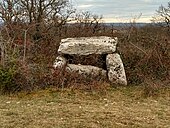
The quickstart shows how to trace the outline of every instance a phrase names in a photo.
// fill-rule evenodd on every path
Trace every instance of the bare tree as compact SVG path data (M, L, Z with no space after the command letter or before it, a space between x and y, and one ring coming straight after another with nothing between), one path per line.
M37 40L41 38L43 32L48 33L50 30L53 33L59 34L61 30L63 25L67 23L66 22L70 20L70 16L76 11L73 7L69 2L69 0L2 0L4 1L0 1L0 18L8 27L10 31L11 35L14 35L14 28L19 28L18 26L22 26L21 28L27 29L28 28L32 27L34 32L32 33L31 33L34 39ZM17 24L17 26L15 27L13 26Z
M24 11L25 9L25 14L27 18L28 20L29 18L29 23L33 23L32 22L36 23L40 23L46 21L51 20L57 17L62 17L63 9L67 9L68 5L69 4L67 0L20 0L20 5L23 9Z
M76 14L75 18L76 22L80 24L81 25L80 28L83 27L84 30L84 28L87 29L92 29L92 33L94 34L100 27L100 25L99 25L102 20L102 16L101 16L94 14L93 14L88 11L84 11L86 12L83 12Z
M168 6L166 7L162 5L161 5L157 11L156 11L157 13L156 12L156 16L153 17L152 21L158 23L162 25L167 25L165 26L169 29L167 30L170 31L170 2L168 2Z
M70 5L68 0L2 0L4 1L0 1L0 18L5 22L18 21L22 21L22 22L31 24L32 23L51 22L55 19L55 20L61 20L57 22L63 22L74 12Z
M17 19L15 18L17 18L20 13L21 15L21 10L18 4L17 0L2 0L4 1L0 1L0 16L1 20L2 20L6 23L11 23L12 21L13 19L13 21Z

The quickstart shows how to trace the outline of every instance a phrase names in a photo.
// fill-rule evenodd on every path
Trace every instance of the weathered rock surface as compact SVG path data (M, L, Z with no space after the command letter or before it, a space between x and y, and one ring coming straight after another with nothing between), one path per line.
M106 62L108 73L108 77L110 82L116 84L128 85L127 84L127 82L124 68L123 63L121 59L119 54L117 53L113 53L115 54L108 54L106 57Z
M73 73L77 73L83 76L88 77L88 76L91 77L98 77L102 78L107 79L106 70L101 69L103 68L94 67L96 66L86 65L82 65L78 64L80 65L71 64L67 64L66 69L66 71Z
M72 54L82 55L99 54L107 54L114 53L116 51L117 39L117 38L112 39L114 38L103 36L99 37L88 37L74 38L70 38L62 39L58 50L58 53L63 54L67 54L74 55Z

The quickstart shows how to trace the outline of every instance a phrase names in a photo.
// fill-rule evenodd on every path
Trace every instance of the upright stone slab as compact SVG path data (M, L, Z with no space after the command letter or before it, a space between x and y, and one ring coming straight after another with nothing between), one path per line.
M100 54L107 54L112 53L116 51L117 39L117 38L112 39L114 38L103 36L99 37L86 37L74 38L70 38L62 39L59 47L58 52L60 54L67 54L74 55L72 54L81 55Z
M121 59L119 54L117 53L113 53L115 54L108 54L106 57L106 62L108 73L108 77L110 82L116 84L128 85L127 84L126 76L122 60Z

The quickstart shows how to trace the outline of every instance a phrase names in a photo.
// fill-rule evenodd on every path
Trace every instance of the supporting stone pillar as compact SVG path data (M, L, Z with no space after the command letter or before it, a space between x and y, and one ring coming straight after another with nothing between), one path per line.
M106 62L108 73L108 78L111 83L118 84L127 85L126 75L125 72L122 60L121 59L119 54L118 53L114 53L112 54L108 54L106 57Z

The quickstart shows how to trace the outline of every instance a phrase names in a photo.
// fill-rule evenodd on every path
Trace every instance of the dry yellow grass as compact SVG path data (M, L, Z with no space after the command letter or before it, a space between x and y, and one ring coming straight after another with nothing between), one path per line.
M53 89L35 92L29 94L21 93L16 96L0 96L0 128L96 128L131 127L156 128L154 127L166 128L170 127L170 88L161 91L158 96L154 97L150 97L144 98L142 94L143 94L141 87L120 87L115 89L109 89L106 91L90 91L72 90L68 89L64 90L57 90Z

